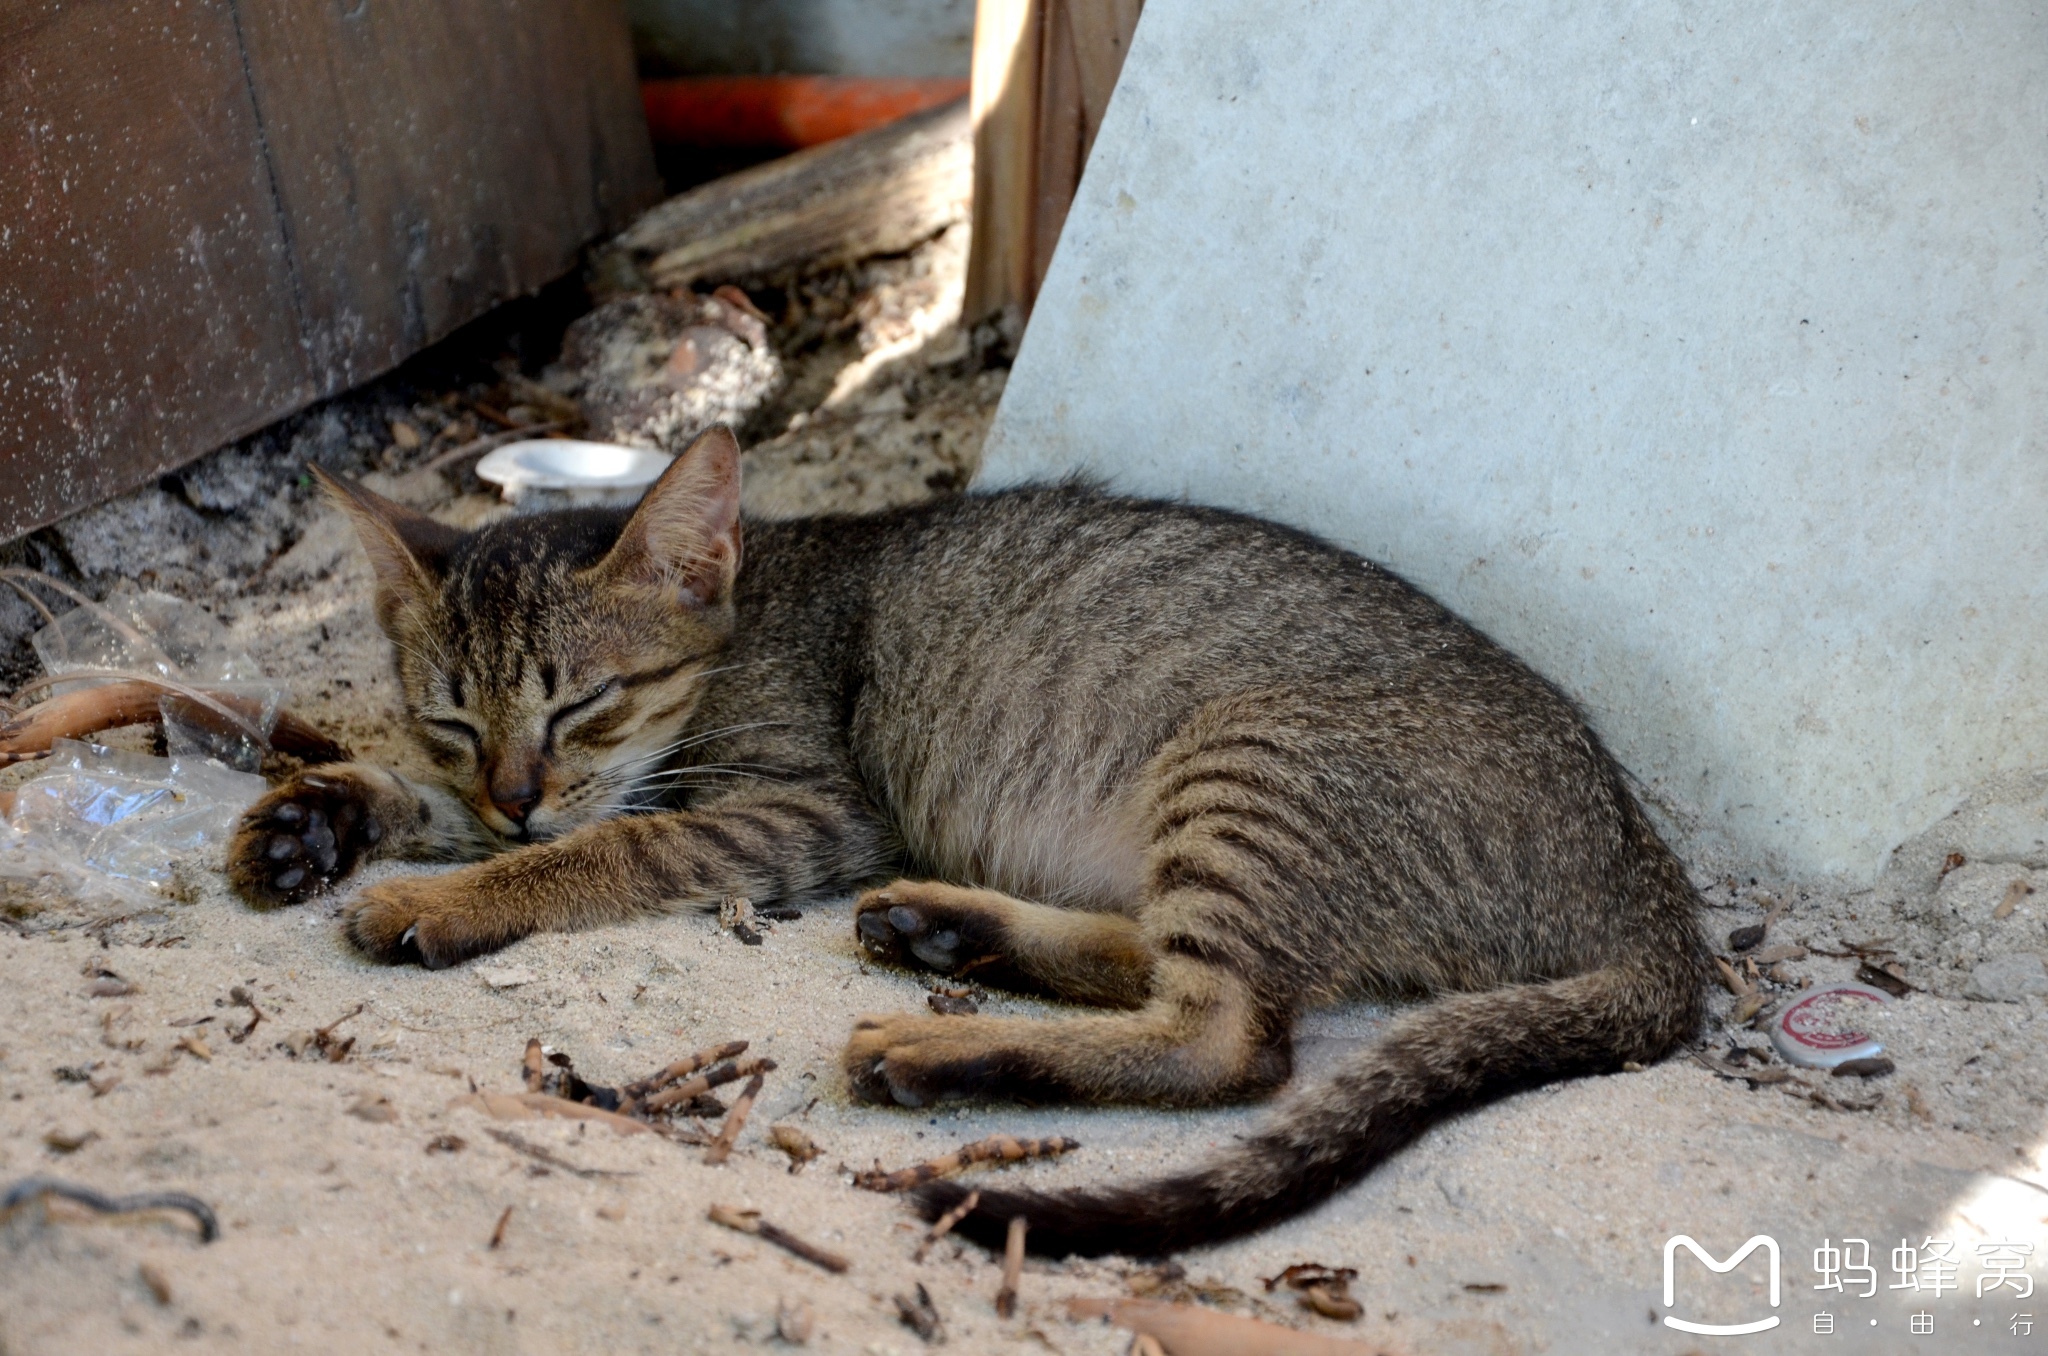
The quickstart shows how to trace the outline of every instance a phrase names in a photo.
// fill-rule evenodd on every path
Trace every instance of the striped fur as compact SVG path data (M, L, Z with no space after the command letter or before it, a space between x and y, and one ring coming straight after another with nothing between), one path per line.
M1597 740L1568 702L1502 650L1383 569L1307 536L1236 514L1055 487L948 499L876 515L748 524L741 566L737 447L719 430L695 443L633 513L534 516L462 536L340 486L370 551L413 722L441 777L433 788L373 768L323 771L325 788L288 784L251 812L235 851L237 885L264 904L304 897L377 854L479 858L473 866L361 890L344 911L349 935L371 955L445 965L535 931L620 921L747 895L760 905L870 888L855 905L856 936L879 959L1049 994L1099 1009L1058 1022L898 1013L861 1019L844 1055L855 1095L914 1107L963 1096L1197 1105L1266 1095L1289 1079L1293 1020L1307 1006L1362 995L1428 999L1363 1058L1204 1171L1120 1191L1043 1196L989 1191L962 1229L992 1241L1020 1213L1039 1251L1167 1251L1262 1226L1339 1190L1442 1116L1542 1081L1659 1057L1696 1027L1704 972L1694 893ZM943 1211L960 1192L935 1183L923 1205Z

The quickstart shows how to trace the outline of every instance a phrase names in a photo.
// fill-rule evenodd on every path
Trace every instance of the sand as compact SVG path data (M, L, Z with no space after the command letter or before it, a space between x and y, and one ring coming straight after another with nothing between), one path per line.
M1886 939L1916 991L1881 1023L1898 1072L1870 1082L1809 1078L1847 1111L1717 1074L1691 1059L1549 1087L1448 1122L1328 1206L1253 1238L1175 1258L1030 1263L1014 1318L995 1315L1000 1260L950 1240L913 1263L922 1228L899 1200L853 1188L849 1169L904 1165L991 1133L1073 1136L1083 1147L1062 1159L982 1172L1045 1186L1128 1181L1199 1162L1265 1114L1257 1107L1194 1112L981 1106L920 1113L850 1103L837 1055L857 1014L923 1007L924 981L863 962L844 902L811 909L751 948L700 915L524 941L487 960L436 974L369 964L339 940L333 898L267 915L245 908L202 863L186 899L88 931L116 908L86 897L0 929L0 1182L46 1173L111 1191L175 1188L212 1203L223 1234L208 1246L176 1215L102 1219L68 1205L28 1206L0 1223L0 1352L669 1352L774 1347L778 1307L809 1305L815 1351L917 1352L892 1297L925 1284L956 1351L1122 1353L1129 1334L1064 1316L1067 1297L1157 1293L1343 1337L1385 1352L1680 1352L1717 1347L1657 1322L1668 1311L1719 1322L1776 1314L1781 1327L1740 1342L1742 1351L1834 1349L1812 1326L1824 1310L1856 1351L2017 1350L2008 1317L2033 1308L2011 1285L1978 1299L1976 1244L2003 1234L2048 1253L2042 996L1997 1003L1965 997L1978 965L2042 952L2048 881L2031 828L2043 788L2021 778L1912 845L1880 891L1857 893L1703 867L1714 939L1788 904L1768 942L1815 948L1782 966L1772 1003L1857 970L1842 943ZM369 757L403 761L386 650L369 614L367 569L341 524L291 471L301 442L450 521L474 523L503 509L380 442L378 430L419 395L383 385L305 417L264 451L233 450L249 480L210 515L155 487L68 525L80 576L104 589L162 550L152 583L207 603L312 718ZM837 321L783 332L796 381L747 463L749 507L760 513L878 505L952 490L969 474L1003 374L978 369L952 322L961 240L836 279ZM513 1092L529 1037L568 1054L590 1080L615 1084L718 1040L743 1039L778 1063L728 1163L706 1166L701 1148L562 1120L501 1121L450 1104L475 1089ZM1767 1307L1758 1266L1718 1279L1693 1266L1678 1311L1662 1307L1662 1246L1681 1231L1721 1256L1759 1232L1782 1246L1783 1303ZM1356 1268L1366 1315L1353 1325L1312 1316L1260 1280L1304 1260ZM1365 1004L1311 1015L1301 1029L1298 1082L1311 1083L1369 1042L1392 1014ZM1961 1294L1888 1290L1892 1249L1932 1234L1960 1242ZM853 1261L839 1276L706 1220L711 1204L743 1206ZM1815 1249L1868 1239L1878 1293L1816 1291ZM773 1123L800 1125L824 1152L798 1174L765 1137ZM1763 1048L1761 1034L1724 1025L1736 999L1718 992L1706 1049ZM340 1063L292 1048L353 1011L332 1034L356 1041ZM1057 1018L1057 1006L989 992L983 1010ZM1914 1311L1930 1313L1939 1342L1907 1332ZM89 996L110 972L134 991ZM2017 879L2036 888L1994 919ZM493 988L513 966L532 978Z

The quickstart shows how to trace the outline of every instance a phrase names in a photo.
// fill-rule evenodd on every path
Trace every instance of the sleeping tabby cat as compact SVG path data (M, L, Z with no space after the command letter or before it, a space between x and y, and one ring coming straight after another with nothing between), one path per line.
M859 944L887 961L1053 995L1100 1010L1059 1022L896 1013L858 1020L843 1059L855 1095L917 1107L960 1096L1198 1105L1265 1095L1290 1077L1292 1023L1303 1008L1359 995L1429 998L1355 1062L1204 1169L1133 1188L1048 1195L987 1191L963 1231L991 1240L1019 1213L1041 1252L1165 1252L1251 1230L1314 1205L1448 1114L1541 1082L1659 1058L1697 1026L1704 973L1694 890L1572 705L1498 647L1383 569L1303 534L1229 512L1112 497L1074 485L958 497L867 516L747 524L743 571L737 443L721 428L700 436L633 510L530 515L465 534L336 480L327 483L368 549L412 727L435 770L431 782L361 763L319 769L280 787L250 811L232 848L235 885L264 906L303 900L376 856L474 862L443 874L386 880L345 906L346 934L372 957L444 967L541 930L613 924L748 896L758 905L831 897L870 885L853 908ZM921 1203L936 1214L962 1193L938 1182Z

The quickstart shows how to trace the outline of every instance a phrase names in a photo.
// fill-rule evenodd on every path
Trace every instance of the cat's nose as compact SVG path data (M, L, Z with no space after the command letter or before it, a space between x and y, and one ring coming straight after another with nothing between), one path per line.
M489 792L492 803L499 812L516 825L523 825L528 815L542 799L540 768L532 766L506 776L507 769L495 769L490 779Z
M514 823L523 825L527 816L541 799L541 791L536 787L524 785L509 791L492 788L492 802L499 812Z

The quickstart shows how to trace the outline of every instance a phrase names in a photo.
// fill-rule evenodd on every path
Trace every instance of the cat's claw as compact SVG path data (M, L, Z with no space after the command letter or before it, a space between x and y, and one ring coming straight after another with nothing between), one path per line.
M479 868L469 868L438 875L398 877L364 888L342 907L342 929L352 945L371 958L388 963L414 963L429 969L445 968L508 945L524 933L507 929L503 922L491 923L492 911L478 906L482 893L471 874Z
M237 892L255 905L271 907L297 903L327 889L348 875L383 838L384 826L355 785L346 778L304 773L258 801L242 818L229 849L229 876Z

